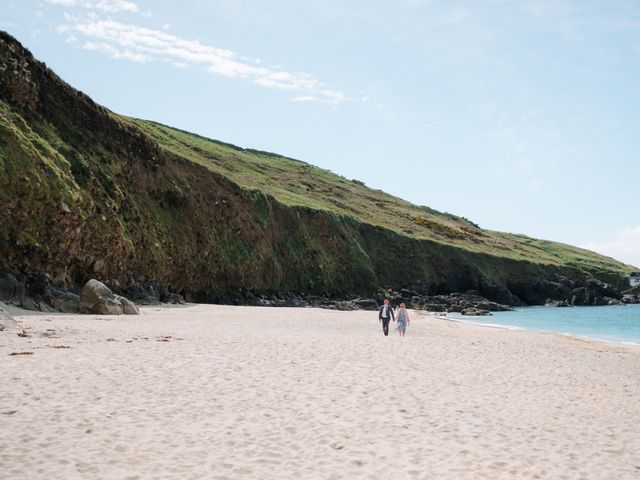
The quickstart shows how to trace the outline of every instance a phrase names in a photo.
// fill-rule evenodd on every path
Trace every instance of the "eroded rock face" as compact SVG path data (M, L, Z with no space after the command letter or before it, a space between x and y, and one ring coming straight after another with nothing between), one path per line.
M9 50L4 49L0 51L0 84L6 96L16 103L32 110L35 109L39 91L39 86L32 76L29 62L22 57L22 55L10 52Z
M607 284L596 279L589 279L584 286L579 287L572 290L569 296L569 303L573 305L590 306L614 305L622 303L622 294Z
M79 309L81 313L91 313L109 315L136 314L140 313L138 307L126 298L115 294L105 285L97 280L92 279L87 282L83 288L80 296Z

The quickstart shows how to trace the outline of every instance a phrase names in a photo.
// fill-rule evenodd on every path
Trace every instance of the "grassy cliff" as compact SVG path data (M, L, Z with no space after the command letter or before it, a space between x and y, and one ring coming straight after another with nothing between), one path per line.
M0 35L0 267L31 276L44 271L71 285L92 276L123 286L152 279L202 299L215 299L220 292L273 291L343 295L374 292L378 287L414 287L427 294L476 289L496 299L514 292L526 301L537 301L536 288L553 293L549 285L583 282L592 275L622 289L626 273L631 267L606 257L567 245L481 229L468 220L416 205L303 162L260 151L244 149L152 122L116 115L69 86L7 34Z

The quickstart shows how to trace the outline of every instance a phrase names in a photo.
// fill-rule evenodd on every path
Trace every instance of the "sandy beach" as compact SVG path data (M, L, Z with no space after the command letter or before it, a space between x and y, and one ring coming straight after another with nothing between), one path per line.
M314 309L190 305L182 307L144 307L140 316L110 316L13 313L27 336L18 336L19 330L0 332L0 477L13 480L58 479L484 479L640 479L640 351L636 348L552 334L540 334L467 325L416 314L405 338L383 337L375 312L342 312Z

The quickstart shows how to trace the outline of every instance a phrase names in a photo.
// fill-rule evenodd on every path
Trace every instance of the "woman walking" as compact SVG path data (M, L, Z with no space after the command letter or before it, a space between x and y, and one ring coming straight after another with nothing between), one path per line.
M400 308L398 312L397 318L398 330L400 336L405 336L407 326L410 322L408 312L404 303L401 303Z

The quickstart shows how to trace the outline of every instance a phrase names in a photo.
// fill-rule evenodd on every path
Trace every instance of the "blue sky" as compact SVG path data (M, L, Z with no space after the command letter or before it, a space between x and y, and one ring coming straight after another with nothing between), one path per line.
M485 228L520 233L587 247L640 266L639 162L640 144L640 1L489 0L465 1L409 0L382 1L224 0L174 2L135 0L43 0L3 2L0 8L0 28L12 34L69 83L116 112L157 121L231 143L280 153L312 163L414 202L470 218Z

